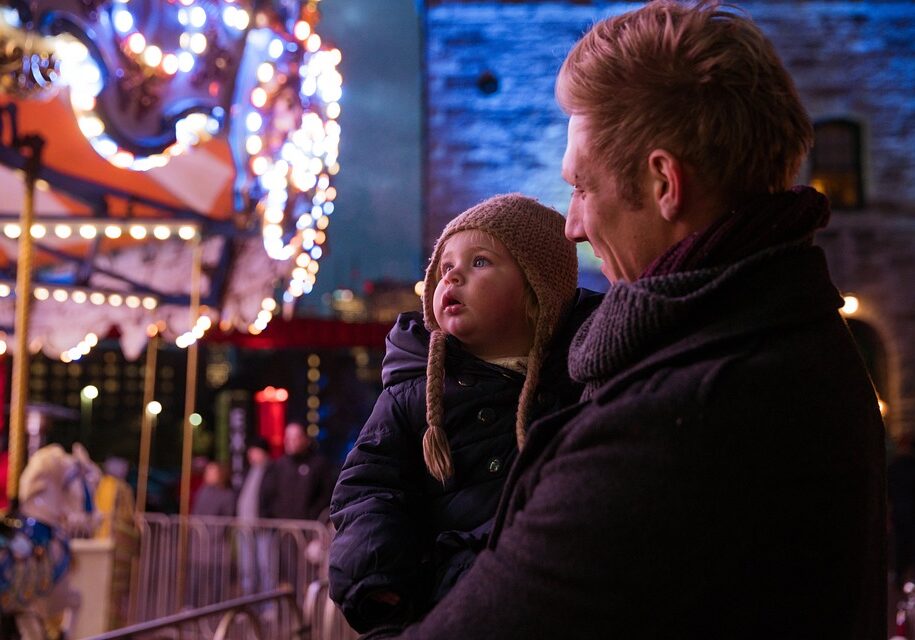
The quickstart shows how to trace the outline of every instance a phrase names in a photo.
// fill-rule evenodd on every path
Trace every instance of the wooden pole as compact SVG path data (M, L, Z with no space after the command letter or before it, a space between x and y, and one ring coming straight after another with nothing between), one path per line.
M29 136L15 143L28 153L25 166L25 193L24 206L20 216L21 231L18 243L16 301L14 327L16 343L12 374L7 494L12 512L18 505L19 478L25 462L25 409L28 397L29 360L28 341L28 330L32 296L31 283L33 245L31 231L34 215L35 184L40 167L43 139L36 136Z
M160 337L158 327L151 325L148 332L149 336L147 347L144 375L143 406L141 420L141 437L138 470L137 495L135 511L135 521L138 528L141 532L145 531L143 520L147 498L152 433L156 418L149 413L148 408L154 397L156 377L156 362ZM128 604L128 621L135 622L137 617L140 577L140 560L139 556L134 556L131 565L131 577L130 598Z
M193 426L189 419L195 408L196 394L198 345L196 339L188 347L185 398L185 407L183 423L182 468L181 474L179 520L179 539L177 577L179 602L178 606L180 610L185 591L188 538L187 518L189 514L193 432ZM194 239L189 315L191 329L195 327L199 315L202 260L202 248L200 237Z
M143 399L141 423L141 437L138 470L138 477L136 511L139 516L145 513L147 497L152 431L155 418L149 413L148 408L154 397L156 377L156 367L159 338L158 329L153 325L150 330L151 334L147 346L145 366Z

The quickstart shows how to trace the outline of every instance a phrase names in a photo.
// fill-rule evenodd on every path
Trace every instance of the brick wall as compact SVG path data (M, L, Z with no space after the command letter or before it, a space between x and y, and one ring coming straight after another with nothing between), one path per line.
M888 352L890 430L915 429L915 220L915 4L908 1L818 1L798 2L753 0L741 3L772 39L796 81L813 119L845 117L862 124L866 211L836 213L829 229L818 240L827 252L838 287L857 294L862 304L857 316L878 331ZM564 211L570 191L558 176L566 134L566 120L553 99L554 77L567 51L594 20L638 6L642 3L590 1L542 2L467 2L431 0L426 4L426 252L445 223L465 208L492 193L520 190Z

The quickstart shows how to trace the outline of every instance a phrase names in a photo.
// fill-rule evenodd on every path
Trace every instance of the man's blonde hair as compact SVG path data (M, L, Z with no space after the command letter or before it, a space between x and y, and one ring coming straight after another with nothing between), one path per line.
M652 149L663 148L695 168L705 187L725 199L729 207L746 195L785 190L794 178L813 141L813 128L791 79L773 47L752 20L736 8L709 1L684 3L671 0L657 0L637 10L597 22L570 52L560 70L556 86L556 98L566 113L583 116L593 146L586 152L616 175L621 195L634 205L641 205L639 183L647 155Z

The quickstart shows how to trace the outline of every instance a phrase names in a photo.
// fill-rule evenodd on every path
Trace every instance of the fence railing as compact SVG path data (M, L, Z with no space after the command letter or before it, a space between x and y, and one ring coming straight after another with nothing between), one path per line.
M311 583L307 591L303 608L305 625L311 632L311 638L315 640L355 640L360 635L350 627L341 613L330 599L328 593L328 580L322 579Z
M287 587L298 611L303 614L309 640L346 640L357 637L326 596L327 555L331 534L323 524L311 521L266 519L242 522L233 518L209 516L193 516L184 518L147 512L140 522L140 554L130 599L129 623L135 624L159 620L185 610L193 610ZM255 608L248 607L267 638L287 638L292 623L278 602L260 601ZM178 593L178 566L181 524L187 527L187 546L184 593ZM242 622L227 630L227 639L252 637L252 622ZM204 628L211 616L203 616L203 637L212 637L216 630Z
M215 640L226 640L231 637L242 637L254 640L272 640L276 638L305 640L316 637L305 624L303 614L295 600L293 591L289 586L271 592L238 598L133 625L91 637L85 640L136 640L168 638L205 638ZM275 628L268 630L257 613L265 606L272 606L278 613Z

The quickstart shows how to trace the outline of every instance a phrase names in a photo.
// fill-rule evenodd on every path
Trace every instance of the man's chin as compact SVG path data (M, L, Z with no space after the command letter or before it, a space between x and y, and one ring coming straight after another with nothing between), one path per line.
M605 262L601 262L600 270L602 274L608 280L611 285L616 282L620 279L618 274Z

